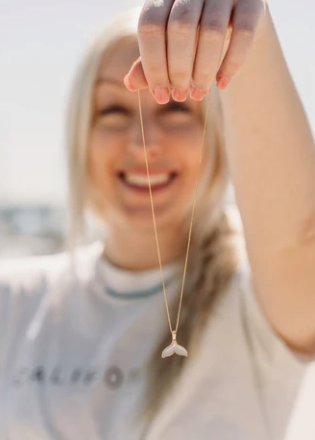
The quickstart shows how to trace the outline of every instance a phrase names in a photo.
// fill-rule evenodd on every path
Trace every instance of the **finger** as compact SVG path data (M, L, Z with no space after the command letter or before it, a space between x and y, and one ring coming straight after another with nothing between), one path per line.
M124 82L125 84L128 89L133 92L138 90L139 89L144 89L148 87L148 84L144 73L142 64L140 56L133 64L130 70L126 76L125 75Z
M217 88L224 89L227 85L241 70L251 50L257 30L264 12L263 4L261 1L245 0L241 0L235 8L232 18L232 24L233 30L229 47L217 74Z
M191 86L191 80L195 57L197 36L198 32L198 26L202 12L204 0L177 0L172 8L168 22L167 29L167 46L168 68L169 77L173 88L173 98L178 101L185 101Z
M167 22L174 0L166 0L158 2L154 0L147 0L141 12L138 25L138 40L143 69L151 93L154 97L156 89L159 89L158 96L163 95L163 88L165 94L169 96L171 87L168 75L167 57L166 50L166 30Z
M221 0L214 0L206 3L204 9L200 25L198 45L195 60L192 78L193 86L190 96L197 101L202 100L209 90L218 70L221 60L232 9L232 0L224 2Z

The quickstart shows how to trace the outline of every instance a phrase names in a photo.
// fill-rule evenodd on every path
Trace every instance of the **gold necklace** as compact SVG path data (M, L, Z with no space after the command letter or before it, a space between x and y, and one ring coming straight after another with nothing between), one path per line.
M185 261L183 277L180 296L175 329L173 329L171 321L170 314L164 280L164 277L162 265L157 231L155 215L151 186L149 171L144 131L140 95L140 90L138 90L138 94L139 110L143 143L144 151L147 173L149 190L151 205L154 229L159 263L163 290L168 322L172 338L172 343L162 351L162 356L163 358L171 356L175 353L182 356L188 356L188 351L177 343L177 335L179 324L186 276L186 272L190 245L192 228L195 209L195 205L198 186L200 178L205 136L208 116L210 99L210 91L208 95L209 95L207 108L200 152L199 164L194 196L192 212L188 238L187 248Z

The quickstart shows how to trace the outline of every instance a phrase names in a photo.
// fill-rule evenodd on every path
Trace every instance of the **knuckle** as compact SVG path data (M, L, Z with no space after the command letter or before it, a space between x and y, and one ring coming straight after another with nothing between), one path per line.
M241 70L242 66L242 63L236 62L229 62L221 72L222 75L230 81L237 75L238 75Z
M253 38L254 36L255 30L253 26L250 22L244 20L238 23L237 24L234 31L236 35L246 40L249 40Z
M147 13L140 16L137 29L139 35L147 35L158 36L165 33L165 25L162 18L157 15L156 15L153 10L152 12L147 12Z
M190 36L194 32L196 28L192 20L180 19L171 19L168 24L168 33L173 34L177 34L185 36Z
M170 29L185 34L190 32L196 28L196 19L194 15L192 7L189 0L181 1L176 2L170 16L169 23Z
M157 71L158 72L162 69L158 69L158 66L150 63L148 63L148 65L146 67L146 75L147 75L151 78L153 77L154 79L157 75Z
M192 80L195 87L202 90L207 90L209 85L211 84L214 78L213 75L209 74L198 74L198 78L196 75Z
M226 31L210 25L205 25L200 31L200 36L205 39L223 39L225 36Z
M185 0L187 1L179 1L175 3L171 14L171 17L175 17L180 20L186 21L190 19L192 15L192 8L189 1Z
M210 36L217 35L221 37L225 35L226 31L226 20L224 16L220 14L217 13L213 14L213 13L208 15L204 20L202 24L200 32L205 36Z
M223 65L220 73L225 77L230 79L237 74L241 69L243 64L241 59L237 56L231 54L231 57L230 55L226 61L225 59L224 65Z
M242 28L240 29L236 29L235 31L235 35L243 39L244 40L252 40L253 36L254 36L254 32L247 29Z
M240 59L238 59L238 57L231 56L228 61L228 68L229 72L238 72L242 65L242 63ZM230 76L232 76L228 74L227 75L223 75L228 77Z
M182 84L185 83L189 81L189 75L187 75L187 73L179 71L174 71L169 73L172 79L172 83Z

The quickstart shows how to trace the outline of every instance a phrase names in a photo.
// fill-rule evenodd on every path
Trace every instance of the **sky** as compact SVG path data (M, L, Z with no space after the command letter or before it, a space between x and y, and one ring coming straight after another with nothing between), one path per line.
M0 0L0 191L0 203L17 203L21 204L36 203L64 204L66 199L66 170L64 133L66 103L72 79L78 64L85 49L113 15L129 6L144 4L138 0L118 0L114 2L107 0L53 0ZM315 14L315 2L311 0L270 0L269 4L288 65L312 126L315 133L315 53L312 47L315 36L314 18Z

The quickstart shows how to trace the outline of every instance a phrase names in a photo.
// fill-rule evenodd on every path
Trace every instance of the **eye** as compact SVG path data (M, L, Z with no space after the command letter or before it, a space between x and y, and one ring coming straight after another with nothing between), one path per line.
M111 114L123 114L127 116L131 115L130 114L130 111L129 111L125 108L119 105L112 105L110 106L100 110L99 113L99 115L103 116Z
M113 104L106 107L102 108L96 113L96 117L95 122L101 127L113 130L113 129L117 130L118 129L120 130L125 129L129 126L133 115L131 111L127 108L118 104Z
M171 102L165 106L165 111L170 111L179 112L188 113L191 111L189 107L186 105L181 103L175 102Z

